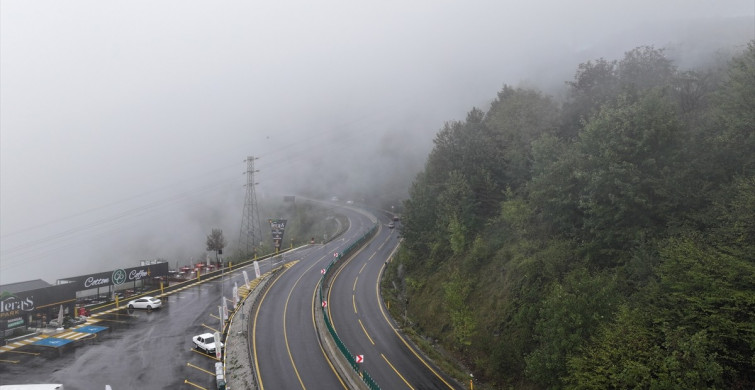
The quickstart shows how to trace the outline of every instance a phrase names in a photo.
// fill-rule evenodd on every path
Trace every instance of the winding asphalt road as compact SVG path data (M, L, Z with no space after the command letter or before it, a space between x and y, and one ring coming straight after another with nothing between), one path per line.
M252 317L253 358L258 377L259 389L329 389L348 388L343 380L339 377L320 344L315 325L315 312L318 283L321 277L321 272L334 258L334 253L343 251L345 247L365 233L375 224L366 214L348 209L338 210L349 218L349 229L336 240L321 246L315 246L303 253L296 264L281 274L261 297L260 302Z
M353 354L365 356L362 366L382 389L451 389L460 388L455 382L447 377L402 337L395 324L389 316L379 292L380 277L386 261L399 244L398 232L387 227L390 221L383 216L380 229L375 238L341 268L332 281L328 296L330 317L339 336Z
M0 384L47 383L64 383L67 389L103 389L110 384L114 390L142 388L171 389L215 388L214 359L191 348L191 336L221 328L217 310L222 294L230 298L232 286L244 284L241 270L237 269L219 278L208 280L163 297L164 308L150 312L121 309L99 316L97 324L107 329L55 348L31 344L0 354ZM261 389L335 389L347 388L323 350L315 331L314 316L317 283L321 278L320 270L333 260L333 253L341 252L378 222L364 213L348 207L338 211L349 217L350 227L340 238L324 245L311 245L278 257L274 262L297 262L281 274L260 298L260 304L253 314L253 355ZM379 277L385 261L398 243L396 231L387 229L384 219L375 238L349 261L334 278L328 297L330 314L337 332L351 352L365 355L363 366L383 389L439 389L456 387L431 364L405 342L388 316L378 292ZM272 269L271 259L260 261L263 274ZM253 267L245 267L250 277L254 275Z

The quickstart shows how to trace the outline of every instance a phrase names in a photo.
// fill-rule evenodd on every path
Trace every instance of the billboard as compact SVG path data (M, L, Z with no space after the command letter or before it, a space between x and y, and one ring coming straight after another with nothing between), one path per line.
M76 289L72 286L68 284L62 284L31 290L16 293L0 292L0 330L11 329L23 325L28 316L40 309L53 306L70 304L76 300Z
M169 268L167 261L153 264L146 264L136 267L121 269L117 269L113 271L92 274L61 279L67 283L75 285L76 291L80 291L95 288L121 285L125 283L132 282L158 276L167 276Z
M284 234L285 228L287 221L286 219L270 219L269 221L271 228L274 245L275 249L280 249L282 240Z

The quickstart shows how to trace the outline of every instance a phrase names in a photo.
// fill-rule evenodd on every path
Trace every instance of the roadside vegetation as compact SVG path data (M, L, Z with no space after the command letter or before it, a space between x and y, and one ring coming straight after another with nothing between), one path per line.
M579 65L562 102L537 90L504 86L487 110L472 109L464 121L447 122L438 133L424 169L415 179L403 208L401 231L404 244L384 276L383 291L397 322L450 352L486 387L538 389L677 388L715 388L744 389L755 388L755 40L728 61L711 60L709 67L683 71L660 49L639 46L619 60L596 59Z

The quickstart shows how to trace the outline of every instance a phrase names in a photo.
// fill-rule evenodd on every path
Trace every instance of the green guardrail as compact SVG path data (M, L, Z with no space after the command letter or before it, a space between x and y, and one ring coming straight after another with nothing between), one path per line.
M336 333L327 314L326 308L321 306L322 314L328 330L340 351L355 372L357 372L369 389L374 390L380 390L380 388L371 377L366 370L360 370L359 364L355 361L355 356L351 354L345 345ZM323 284L329 275L333 266L343 259L348 257L351 253L359 248L377 232L377 224L375 226L351 244L342 252L326 267L326 271L321 278L318 286L319 292L320 302L324 301L322 288Z

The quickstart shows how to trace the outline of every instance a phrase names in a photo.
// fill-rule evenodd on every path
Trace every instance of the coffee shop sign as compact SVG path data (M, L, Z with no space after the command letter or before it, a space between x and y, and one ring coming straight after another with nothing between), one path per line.
M132 270L127 274L125 270L121 269L116 269L110 277L97 278L91 276L84 280L84 287L89 288L94 287L105 286L111 284L118 285L125 283L127 281L131 281L140 280L149 276L151 272L147 269L136 269Z
M150 273L148 270L141 269L139 270L132 270L129 274L129 280L139 280L143 278L148 277Z

